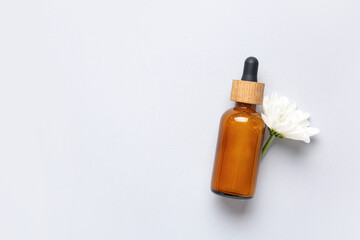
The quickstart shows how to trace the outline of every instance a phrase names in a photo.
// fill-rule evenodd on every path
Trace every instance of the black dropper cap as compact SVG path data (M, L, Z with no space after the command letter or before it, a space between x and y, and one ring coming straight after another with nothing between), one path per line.
M257 75L259 62L258 61L255 57L249 57L245 60L243 74L241 80L255 82L257 82Z

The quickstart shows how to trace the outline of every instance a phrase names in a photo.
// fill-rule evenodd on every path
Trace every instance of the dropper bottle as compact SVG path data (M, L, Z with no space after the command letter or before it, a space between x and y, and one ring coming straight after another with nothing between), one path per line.
M211 188L213 192L222 196L241 199L248 199L253 197L255 190L262 145L265 129L265 125L260 114L256 110L256 105L261 105L263 100L264 84L257 82L258 60L254 57L250 57L245 60L243 74L241 80L233 80L230 100L235 101L235 106L225 112L221 118L212 179Z

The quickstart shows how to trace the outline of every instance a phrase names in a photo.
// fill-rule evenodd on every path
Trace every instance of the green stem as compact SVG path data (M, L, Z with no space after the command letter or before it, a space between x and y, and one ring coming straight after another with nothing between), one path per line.
M261 158L262 160L264 156L271 143L274 139L276 137L275 134L271 134L269 138L262 149L262 153Z

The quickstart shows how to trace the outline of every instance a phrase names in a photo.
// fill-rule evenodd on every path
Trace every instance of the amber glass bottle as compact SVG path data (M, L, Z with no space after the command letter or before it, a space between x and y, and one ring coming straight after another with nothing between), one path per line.
M244 73L241 80L233 80L233 85L231 95L231 100L235 101L235 106L224 113L221 119L216 152L211 186L211 190L215 193L223 196L242 199L252 198L254 194L263 140L265 125L260 115L256 110L256 105L262 103L264 84L257 82L258 60L252 56L246 59L244 67Z

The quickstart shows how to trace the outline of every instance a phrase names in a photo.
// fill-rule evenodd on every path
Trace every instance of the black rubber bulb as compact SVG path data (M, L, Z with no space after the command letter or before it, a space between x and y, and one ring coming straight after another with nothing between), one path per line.
M257 75L259 62L258 61L255 57L248 57L245 61L244 65L243 74L241 80L248 81L257 82Z

